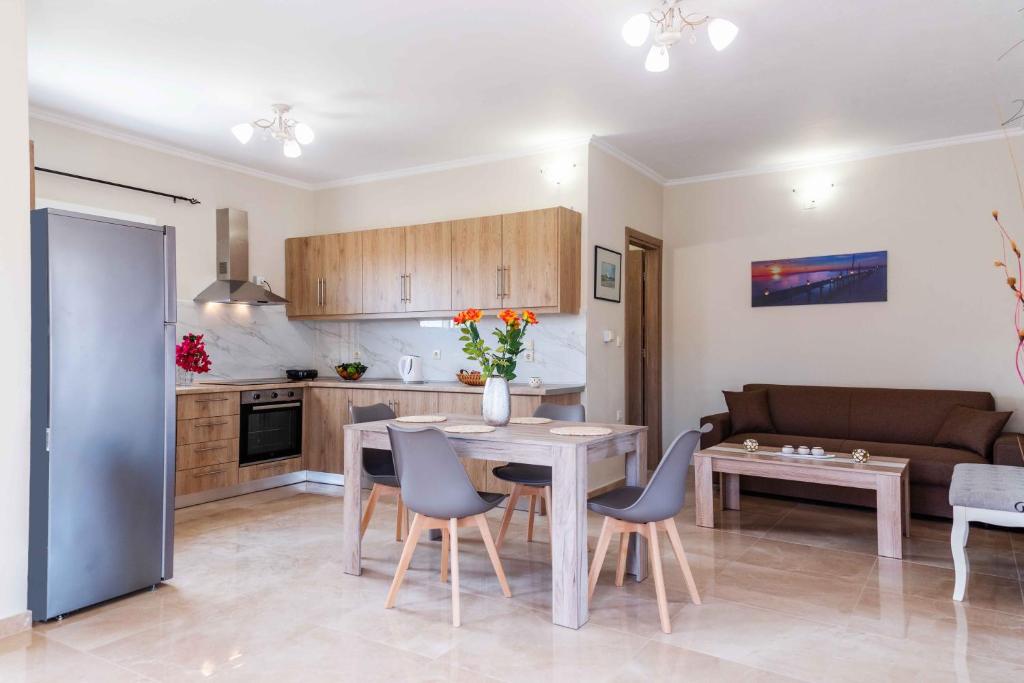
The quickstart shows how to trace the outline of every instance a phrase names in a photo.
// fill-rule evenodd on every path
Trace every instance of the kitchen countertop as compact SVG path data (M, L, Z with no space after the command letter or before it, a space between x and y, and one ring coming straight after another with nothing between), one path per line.
M201 381L190 386L176 386L176 394L183 395L235 391L246 391L301 387L334 388L374 390L421 391L449 393L483 393L483 387L468 386L456 381L429 381L422 384L406 384L398 379L365 379L352 382L330 377L304 381L272 383L249 385L215 384L217 380ZM579 393L584 391L585 386L581 384L544 384L536 388L531 387L527 384L512 382L510 386L510 394L515 395L531 395L546 396Z

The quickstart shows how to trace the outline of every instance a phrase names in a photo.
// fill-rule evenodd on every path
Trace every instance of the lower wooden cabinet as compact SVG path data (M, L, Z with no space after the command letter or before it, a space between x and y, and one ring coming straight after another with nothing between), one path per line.
M302 457L294 457L292 458L269 462L238 467L238 483L244 483L266 478L300 471L305 469Z
M239 414L183 420L177 420L176 437L178 445L204 443L229 439L237 439L239 435Z
M238 483L238 467L236 462L229 462L209 466L177 471L175 485L175 495L182 496L230 486Z
M238 456L239 440L235 438L201 443L178 445L176 451L176 470L185 470L225 463L237 463Z

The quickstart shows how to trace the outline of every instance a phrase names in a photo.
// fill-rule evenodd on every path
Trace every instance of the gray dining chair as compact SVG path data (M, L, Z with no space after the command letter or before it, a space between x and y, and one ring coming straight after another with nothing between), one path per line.
M402 541L408 530L408 518L402 498L400 487L391 452L383 449L363 448L363 477L373 484L360 525L360 538L364 535L373 515L378 500L383 496L392 496L396 498L397 512L395 537L396 541ZM379 403L365 406L349 405L351 423L359 423L395 419L396 415L390 407L384 404Z
M499 531L496 543L499 551L503 543L519 498L530 497L527 533L527 541L532 543L533 537L535 513L538 503L542 504L545 514L550 514L551 504L551 487L552 471L550 466L511 463L506 465L494 468L492 472L496 478L512 483L513 485ZM565 405L542 403L535 409L533 416L568 422L585 422L585 407L579 404Z
M671 633L658 535L659 526L666 531L683 574L693 603L699 605L701 601L683 547L674 519L685 503L686 481L691 460L703 430L688 430L677 436L667 450L646 487L623 486L591 499L588 503L588 509L605 517L590 570L588 595L592 598L613 532L619 532L620 540L615 585L621 587L623 583L630 533L637 533L649 540L651 547L649 553L654 576L661 627L664 633Z
M506 497L502 493L479 493L472 484L462 464L444 433L435 428L405 429L388 424L388 430L404 503L415 514L384 607L392 608L422 532L428 529L441 529L442 535L441 580L447 581L449 552L451 570L453 625L457 627L461 624L459 585L458 528L472 525L478 527L504 596L510 598L511 592L486 519L485 514Z

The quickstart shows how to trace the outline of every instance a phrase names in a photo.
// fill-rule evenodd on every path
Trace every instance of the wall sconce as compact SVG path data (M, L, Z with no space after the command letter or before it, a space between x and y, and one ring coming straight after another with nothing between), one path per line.
M825 201L835 186L833 182L821 180L812 180L792 189L794 195L800 203L803 209L808 210L816 208Z
M551 182L557 186L568 180L573 171L576 167L576 164L565 161L559 161L548 165L547 167L541 168L540 173L546 177Z

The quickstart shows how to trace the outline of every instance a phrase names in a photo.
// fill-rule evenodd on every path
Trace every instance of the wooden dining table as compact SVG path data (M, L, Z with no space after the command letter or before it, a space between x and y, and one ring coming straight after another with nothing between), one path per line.
M556 422L534 425L511 424L488 433L445 433L458 456L464 458L551 466L552 470L552 509L548 511L551 526L552 598L552 622L557 625L578 629L588 621L588 537L587 528L588 464L607 458L625 455L625 479L628 486L644 486L647 479L647 428L643 426L586 423L590 426L608 427L612 432L598 436L567 436L550 433L552 428L575 423ZM391 449L386 425L393 424L408 428L428 426L385 420L381 421L344 425L344 469L345 483L343 533L343 560L345 573L360 575L362 554L360 532L363 493L361 485L351 486L349 482L362 482L362 448ZM630 543L627 570L641 582L647 575L647 541L635 533ZM446 421L429 426L442 429L446 426L484 424L480 416L446 415Z

